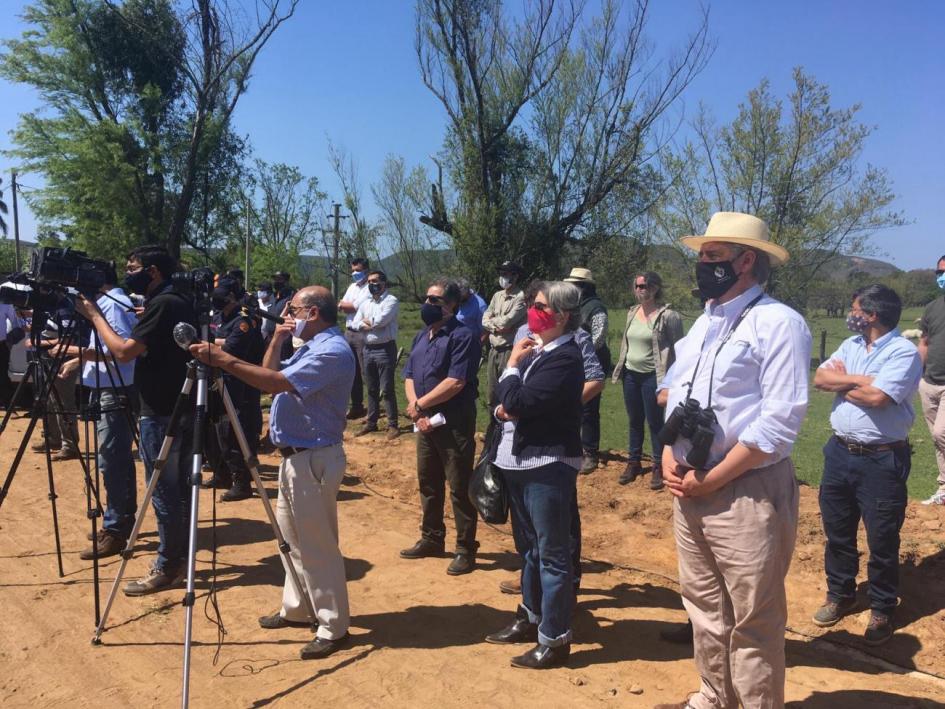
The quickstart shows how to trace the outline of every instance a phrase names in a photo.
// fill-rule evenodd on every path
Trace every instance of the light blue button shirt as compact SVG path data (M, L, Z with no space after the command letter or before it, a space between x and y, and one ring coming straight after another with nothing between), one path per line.
M134 383L135 362L119 363L116 375L114 363L105 342L100 342L101 349L106 356L106 361L97 362L98 376L96 381L96 362L87 359L83 364L82 385L91 388L106 388L130 386ZM131 300L121 288L116 287L110 290L107 295L100 295L96 302L105 319L120 338L128 340L137 321ZM91 332L87 348L95 348L95 333Z
M355 372L355 359L352 350L336 326L319 333L297 350L290 359L282 363L282 373L293 387L293 391L278 394L274 397L270 414L270 437L274 445L280 447L317 448L341 443L346 422L345 415Z
M853 336L844 341L823 367L833 360L842 362L848 374L874 376L872 385L887 394L895 403L880 407L864 407L845 399L844 393L838 393L834 400L830 421L833 431L842 438L865 444L878 444L906 440L915 418L912 402L922 375L922 363L916 346L901 335L897 327L875 341L868 352L863 335Z
M768 454L767 466L789 456L807 410L811 334L802 316L791 308L766 295L762 296L718 354L714 375L710 377L713 358L721 343L747 305L762 293L761 287L754 286L727 303L717 304L711 301L685 337L675 344L676 359L658 389L668 389L667 418L684 399L698 361L701 360L691 394L703 407L707 406L710 378L712 382L712 408L716 415L715 433L706 468L714 466L738 443ZM673 446L674 458L682 464L691 447L690 442L680 437Z
M365 343L370 345L381 344L396 340L398 332L398 323L399 303L396 297L388 291L384 291L379 299L371 297L361 303L355 315L352 327L365 334ZM370 329L364 325L365 320L371 323Z

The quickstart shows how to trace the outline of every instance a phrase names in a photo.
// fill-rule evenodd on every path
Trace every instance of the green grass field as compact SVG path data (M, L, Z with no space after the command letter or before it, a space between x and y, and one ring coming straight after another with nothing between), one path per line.
M818 485L822 474L822 447L831 434L829 423L832 395L817 391L811 387L809 410L792 455L799 478L814 486ZM923 499L932 494L936 487L937 470L928 431L922 416L917 396L914 402L916 419L910 436L913 446L912 470L908 484L910 496ZM628 443L628 423L620 387L608 383L604 390L601 409L601 449L606 450L626 451ZM826 353L828 357L849 334L843 318L814 317L808 321L814 339L812 357L819 358L821 331L826 331ZM401 364L406 360L413 338L422 325L417 305L402 304L399 325L398 343L405 351ZM611 310L609 339L615 358L626 314L624 310ZM901 323L903 329L911 328L922 310L915 308L904 311ZM403 386L398 386L398 395L402 411L405 406ZM484 406L479 420L480 428L484 428L487 417ZM686 319L687 329L697 313L690 313ZM644 445L644 452L651 450L648 439ZM480 393L486 387L481 382Z

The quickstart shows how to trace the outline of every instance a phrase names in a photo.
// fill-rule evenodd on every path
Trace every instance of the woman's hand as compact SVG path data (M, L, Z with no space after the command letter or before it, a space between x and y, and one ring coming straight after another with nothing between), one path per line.
M538 346L538 342L529 337L525 337L514 344L508 363L507 367L517 367L521 360L534 348Z

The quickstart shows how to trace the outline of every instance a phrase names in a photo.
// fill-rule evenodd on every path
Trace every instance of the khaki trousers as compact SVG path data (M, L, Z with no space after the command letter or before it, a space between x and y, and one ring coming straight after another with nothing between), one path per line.
M303 451L283 460L279 472L279 489L276 510L278 524L291 550L291 560L316 612L318 627L316 636L326 639L338 639L348 631L350 621L344 562L339 546L336 498L345 469L346 461L342 444ZM306 622L310 620L295 587L283 556L283 565L286 570L281 615L288 620Z
M789 458L767 467L750 471L719 490L704 497L677 499L674 505L674 523L679 559L679 576L685 607L693 624L695 661L702 679L700 691L688 700L694 709L776 708L784 706L786 598L784 581L789 567L796 538L799 497L793 464Z
M945 386L936 385L926 382L923 377L920 381L918 390L925 420L929 429L934 447L938 470L937 482L939 491L945 491L945 406L940 406L945 392Z

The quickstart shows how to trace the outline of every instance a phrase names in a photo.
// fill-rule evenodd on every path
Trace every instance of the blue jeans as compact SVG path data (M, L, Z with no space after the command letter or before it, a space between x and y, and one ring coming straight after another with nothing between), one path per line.
M656 372L642 374L625 369L623 379L624 401L629 420L629 451L628 460L639 462L641 458L644 438L644 423L649 426L654 465L658 467L661 458L662 448L658 441L658 436L664 422L664 410L656 403Z
M157 520L159 536L158 554L155 568L168 574L178 571L186 555L190 496L189 480L192 464L192 425L182 418L152 498L152 503ZM150 482L156 460L165 436L170 416L142 416L140 420L140 453L145 466L146 481Z
M502 470L507 485L515 544L523 562L521 579L522 589L522 604L531 622L537 622L539 644L552 647L571 643L571 619L574 603L574 584L572 562L572 507L576 502L575 490L577 471L561 462L530 470Z
M872 609L888 615L892 614L898 602L900 529L904 521L907 498L906 482L911 468L911 452L909 446L856 456L832 436L824 447L824 472L819 492L819 502L826 539L825 564L829 598L836 602L854 599L859 561L857 546L857 529L862 516L869 548L868 575L870 604Z
M132 449L133 437L129 418L132 414L128 408L133 392L127 389L104 388L90 391L91 402L97 400L101 408L101 414L96 426L98 445L98 462L107 495L107 503L103 523L103 530L122 539L127 539L132 529L137 508L136 497L136 472ZM122 402L117 398L122 395Z

